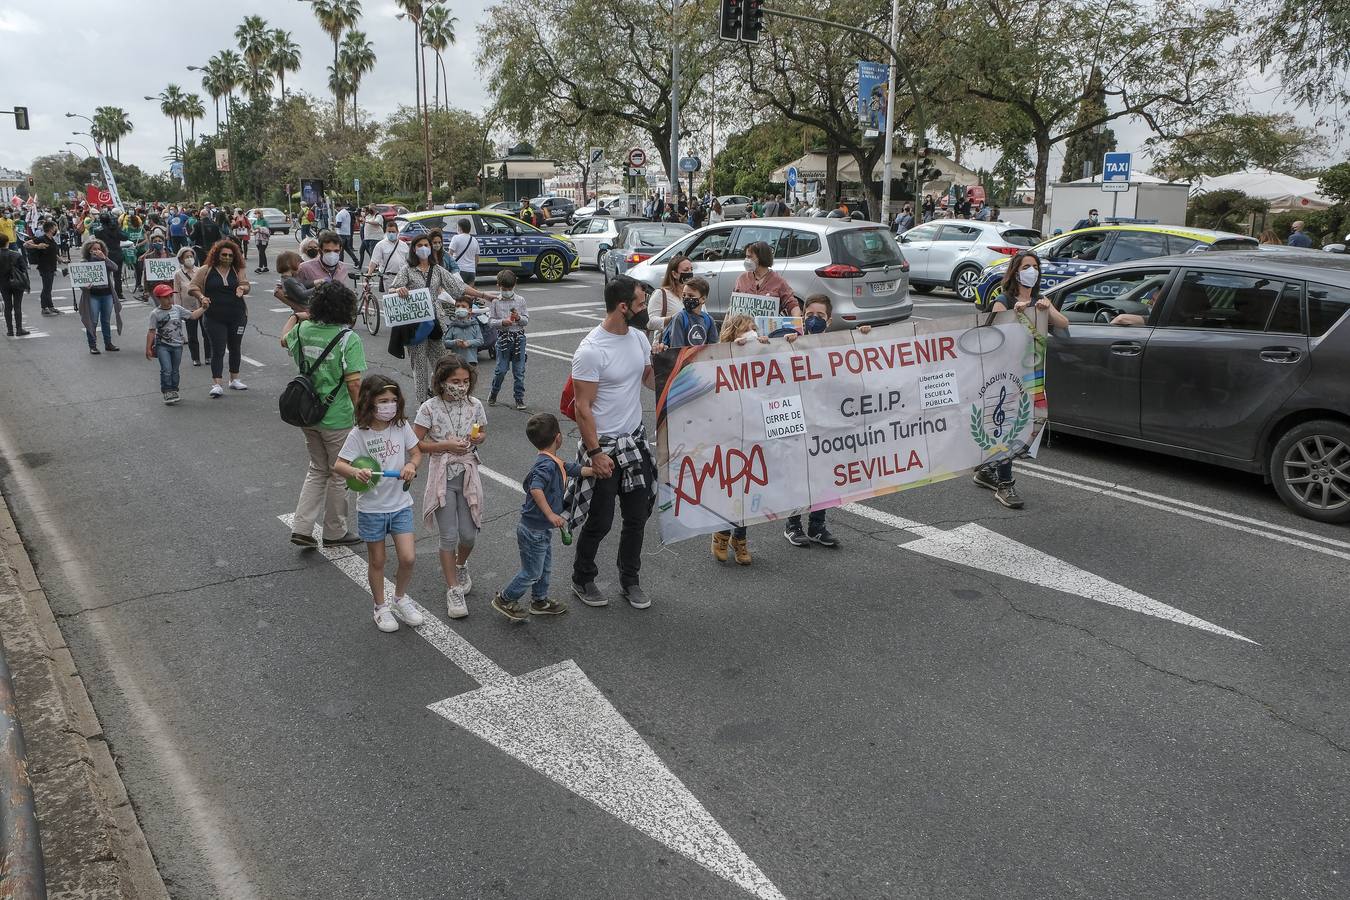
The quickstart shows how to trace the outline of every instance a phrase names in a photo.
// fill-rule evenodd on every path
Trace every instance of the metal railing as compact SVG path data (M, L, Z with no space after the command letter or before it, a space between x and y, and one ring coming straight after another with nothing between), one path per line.
M9 900L46 900L45 874L32 787L28 772L22 729L17 717L14 690L2 642L0 645L0 896Z

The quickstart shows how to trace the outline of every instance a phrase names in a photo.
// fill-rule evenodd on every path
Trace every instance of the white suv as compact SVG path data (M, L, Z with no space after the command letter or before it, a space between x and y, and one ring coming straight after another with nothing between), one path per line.
M974 302L982 271L988 265L1038 243L1043 237L1033 229L1004 222L988 222L960 219L941 219L914 227L901 234L898 239L904 256L910 267L910 286L914 290L924 294L936 287L951 287L963 301Z

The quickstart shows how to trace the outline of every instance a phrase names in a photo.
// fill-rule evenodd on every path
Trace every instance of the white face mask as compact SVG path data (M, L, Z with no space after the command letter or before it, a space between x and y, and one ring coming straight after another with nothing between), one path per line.
M416 254L420 259L425 260L429 258L432 252L430 247L423 245L416 248Z
M743 261L743 265L746 272L754 272L757 267L757 262L753 259L747 257Z
M385 240L392 242L397 240L397 234L390 232L385 234Z
M1018 281L1023 287L1030 288L1035 287L1039 281L1040 276L1039 269L1035 267L1028 267L1020 270L1017 275Z
M503 301L511 302L514 298L514 290L501 290L498 297Z
M332 267L337 265L340 260L340 253L330 251L322 254L322 262L327 266Z
M397 410L397 402L393 401L377 403L375 413L377 420L386 422L390 421L396 416Z

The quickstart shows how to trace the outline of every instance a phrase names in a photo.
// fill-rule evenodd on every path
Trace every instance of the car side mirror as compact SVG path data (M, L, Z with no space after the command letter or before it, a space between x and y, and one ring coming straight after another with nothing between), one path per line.
M611 246L606 243L601 243L598 248L600 252L606 252L610 250Z

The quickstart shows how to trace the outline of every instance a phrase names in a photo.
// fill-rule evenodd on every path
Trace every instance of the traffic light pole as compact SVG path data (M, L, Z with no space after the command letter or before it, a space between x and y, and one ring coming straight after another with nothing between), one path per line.
M921 97L909 68L902 59L897 46L863 28L833 21L772 8L761 5L760 10L767 15L844 30L877 42L887 51L893 63L891 78L893 86L896 71L905 79L914 105L916 121L915 159L913 197L917 209L921 187L921 164L919 159L925 139L926 128ZM892 131L891 118L894 91L892 89L888 98L888 140ZM893 5L893 18L894 24L892 40L898 38L898 6ZM888 197L890 180L887 176L882 197ZM889 170L891 155L889 147L884 169ZM884 208L881 214L884 220Z

